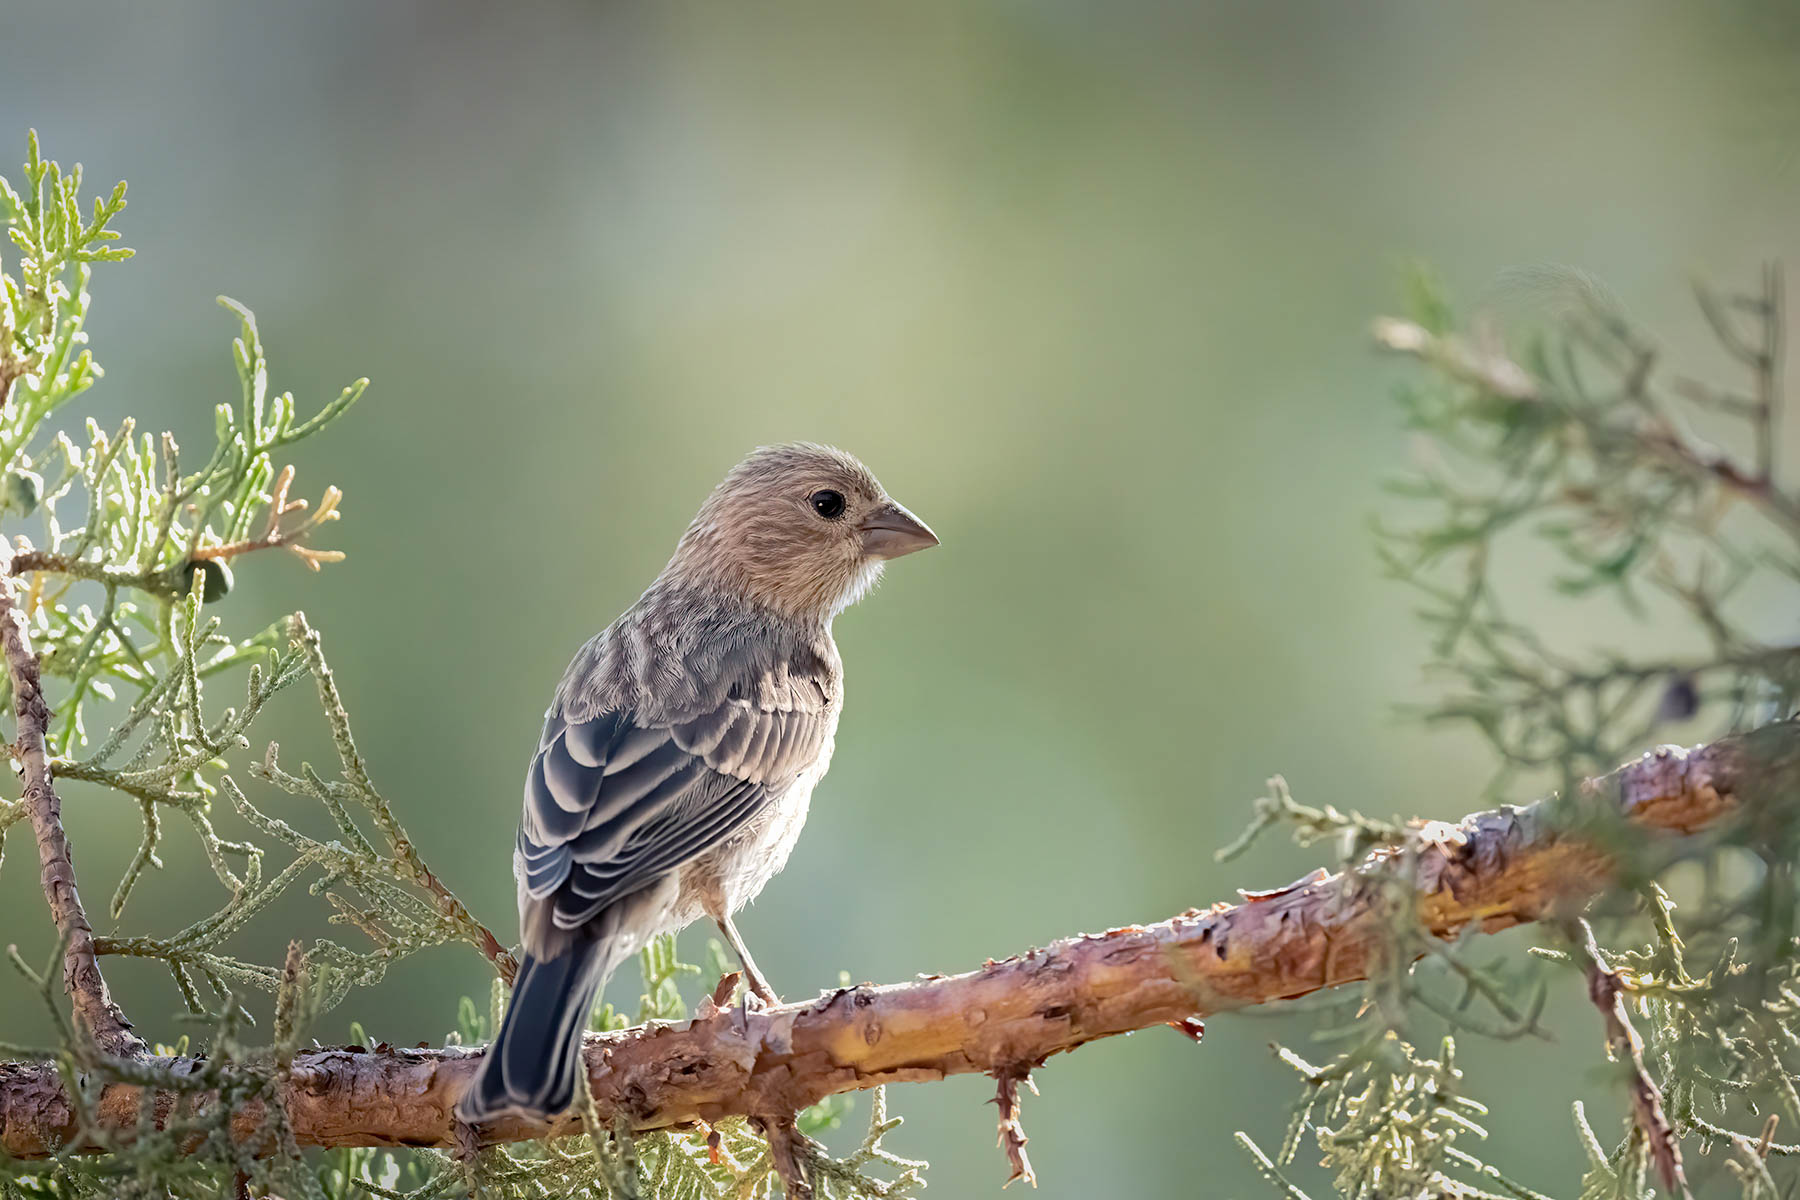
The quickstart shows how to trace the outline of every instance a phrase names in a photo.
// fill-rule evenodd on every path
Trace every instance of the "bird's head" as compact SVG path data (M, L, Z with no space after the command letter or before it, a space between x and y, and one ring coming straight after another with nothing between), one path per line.
M798 443L757 449L734 468L711 493L680 542L667 573L745 598L800 619L827 620L857 600L879 579L885 561L939 544L929 526L888 496L875 476L853 456L834 448Z

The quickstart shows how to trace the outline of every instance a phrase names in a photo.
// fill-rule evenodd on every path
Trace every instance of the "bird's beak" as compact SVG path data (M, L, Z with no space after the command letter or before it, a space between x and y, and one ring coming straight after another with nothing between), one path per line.
M939 539L926 524L897 502L887 500L869 514L860 524L865 555L878 559L893 559L938 545Z

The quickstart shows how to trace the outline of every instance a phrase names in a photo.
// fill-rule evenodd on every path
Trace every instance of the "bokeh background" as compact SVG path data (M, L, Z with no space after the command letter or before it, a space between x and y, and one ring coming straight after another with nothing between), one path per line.
M1425 639L1371 552L1370 518L1405 513L1380 487L1409 454L1389 392L1402 369L1369 349L1369 319L1396 306L1403 264L1425 259L1472 302L1517 266L1559 262L1590 271L1696 372L1721 367L1688 303L1689 278L1749 283L1759 262L1800 250L1800 21L1792 5L942 2L866 5L364 3L103 5L0 3L0 139L16 164L27 125L98 184L128 178L130 264L101 270L91 331L109 378L87 398L103 425L127 413L206 446L212 405L235 395L221 291L257 310L278 387L311 409L359 374L375 381L360 410L297 458L305 494L342 485L346 518L321 540L350 559L316 577L283 555L245 565L224 612L244 632L298 606L321 628L376 777L438 872L496 929L510 924L509 849L522 770L549 691L574 647L637 596L714 480L751 445L801 437L852 448L944 538L838 623L850 690L834 768L792 865L741 924L783 992L960 970L1072 932L1149 919L1295 877L1318 857L1272 843L1225 867L1211 859L1276 770L1306 799L1390 813L1454 816L1471 806L1492 765L1472 740L1421 730L1394 710L1424 697ZM1250 1016L1213 1020L1203 1046L1154 1030L1050 1063L1024 1113L1044 1197L1265 1195L1230 1133L1278 1142L1294 1081L1267 1048L1306 1023ZM1562 1098L1588 1091L1609 1122L1597 1030L1571 990L1553 1005L1558 1044L1467 1048L1474 1093L1494 1105L1492 1157L1547 1191L1571 1192L1582 1160ZM931 1195L989 1196L1004 1178L985 1079L895 1088L896 1149L932 1159ZM343 1038L351 1017L396 1044L441 1038L460 994L484 994L484 963L458 947L415 958L329 1016L320 1038ZM167 932L221 900L199 856L176 829L122 927ZM99 912L136 840L136 819L108 797L72 790L68 816L91 909ZM4 936L38 957L50 949L29 841L14 833L0 877ZM108 969L146 1033L173 1041L176 997L158 968L127 961ZM286 936L322 931L320 902L300 895L241 939L244 952L274 960ZM325 757L315 709L296 694L263 727L295 755ZM1598 644L1615 620L1600 607L1544 606L1541 621ZM33 998L0 971L5 1037L44 1036Z

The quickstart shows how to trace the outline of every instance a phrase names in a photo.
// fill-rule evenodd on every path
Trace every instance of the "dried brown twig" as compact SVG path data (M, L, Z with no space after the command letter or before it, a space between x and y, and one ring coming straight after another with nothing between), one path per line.
M262 537L196 549L191 556L195 561L219 561L260 550L285 547L304 561L310 570L318 571L324 563L343 561L345 552L314 549L304 544L302 539L322 524L339 518L338 507L343 495L336 486L328 486L317 510L297 525L284 529L281 524L288 514L307 510L308 502L304 499L287 499L296 472L292 464L282 468L273 486L268 507L268 525Z
M995 1102L999 1110L998 1123L998 1144L1005 1152L1012 1169L1004 1187L1020 1179L1034 1188L1038 1182L1026 1152L1029 1139L1024 1133L1020 1118L1019 1084L1023 1083L1035 1091L1028 1070L1011 1069L996 1072L997 1088Z

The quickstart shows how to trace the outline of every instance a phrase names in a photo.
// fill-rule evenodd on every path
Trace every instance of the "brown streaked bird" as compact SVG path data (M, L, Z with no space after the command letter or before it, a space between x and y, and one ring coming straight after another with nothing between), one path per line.
M877 582L885 561L936 545L939 540L848 453L809 443L758 449L731 471L705 501L664 570L633 606L579 651L556 690L528 776L514 862L524 955L505 1019L457 1113L472 1124L509 1114L549 1120L573 1103L584 1031L596 996L615 967L656 935L710 916L737 956L751 990L766 1004L779 1002L750 956L731 919L785 865L806 817L812 792L829 765L842 701L842 666L831 632L833 618Z

